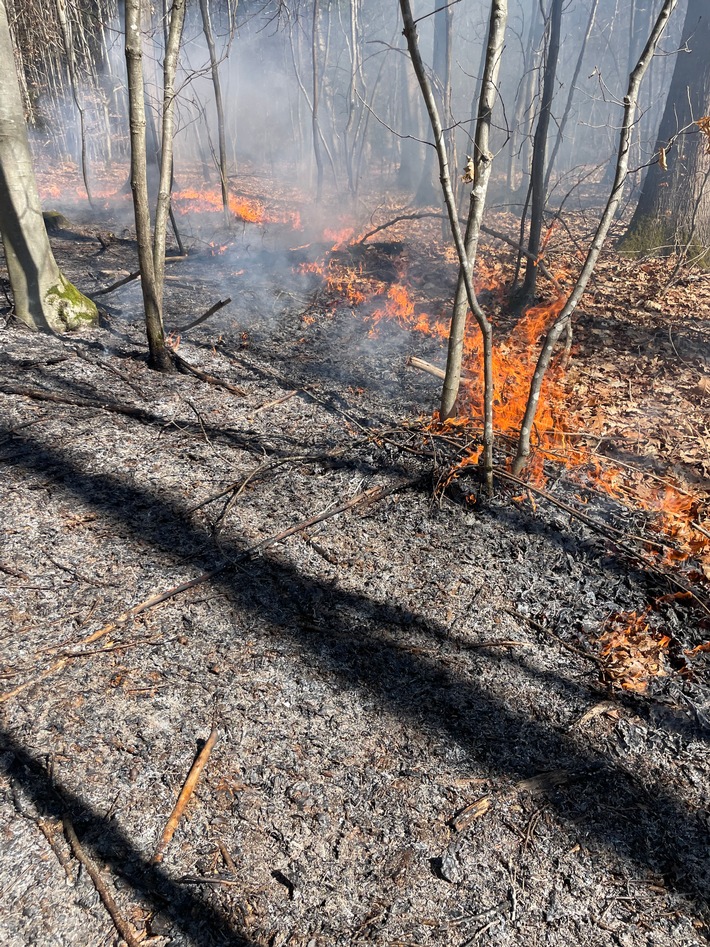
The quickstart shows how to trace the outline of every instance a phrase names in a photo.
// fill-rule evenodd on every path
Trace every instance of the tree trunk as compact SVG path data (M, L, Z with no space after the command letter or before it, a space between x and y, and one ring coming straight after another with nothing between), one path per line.
M534 137L531 173L531 211L528 250L533 256L527 258L526 271L521 293L521 301L523 305L532 300L535 292L538 268L536 259L541 249L543 217L545 198L545 171L547 151L547 140L556 80L557 65L559 54L563 0L552 0L549 18L549 36L540 111Z
M200 8L203 26L203 30L208 49L215 102L218 132L219 164L221 191L225 220L227 227L231 227L232 219L229 209L228 177L224 110L219 72L219 63L217 58L209 10L209 0L200 0Z
M678 53L656 146L656 160L648 170L636 210L621 245L622 250L644 252L654 249L670 252L683 248L710 263L710 187L706 186L708 175L707 141L693 122L710 113L710 19L707 0L689 0L682 36L690 52Z
M513 475L520 476L530 454L532 430L542 390L542 385L556 345L562 333L567 327L592 275L609 229L621 203L624 187L627 179L632 130L637 119L638 96L642 80L654 55L655 50L678 0L664 0L649 38L636 66L630 75L626 94L624 98L624 112L620 133L614 183L582 268L572 291L545 337L532 379L525 413L521 427L518 446L512 469Z
M435 99L418 46L416 25L413 17L409 0L399 0L404 27L403 31L434 135L436 152L439 166L439 177L459 262L460 270L465 287L468 304L478 324L483 340L484 417L484 466L487 491L492 495L493 483L493 448L494 444L493 415L492 325L478 303L473 286L470 266L457 214L456 202L451 180L444 132ZM492 0L492 18L495 10L507 10L507 0ZM484 164L490 164L490 157L485 153Z
M451 40L453 11L451 5L435 3L434 25L433 70L435 84L434 91L436 104L445 126L451 125L449 112L451 92ZM437 204L441 198L437 183L437 165L436 156L430 149L426 149L421 179L414 200L415 205L422 207ZM445 147L449 149L453 132L445 131ZM450 161L452 156L449 150Z
M160 371L172 371L173 359L165 344L162 308L166 226L170 204L170 181L172 164L174 112L174 79L184 18L185 0L173 0L164 64L163 120L160 176L156 209L154 233L151 237L147 166L146 139L146 125L141 28L142 0L125 0L126 46L131 146L131 177L141 282L145 314L150 366Z
M497 93L497 87L507 22L507 0L492 0L484 67L482 76L472 160L473 164L472 186L468 219L464 243L470 279L472 274L477 252L482 220L493 157L489 150L492 115ZM449 335L447 365L440 406L440 416L443 421L453 415L460 385L462 356L467 314L467 293L462 266L459 274Z
M61 332L95 322L98 314L95 304L81 294L60 272L53 255L45 227L31 159L25 118L19 84L14 66L14 55L7 14L6 0L0 0L0 59L5 65L0 71L0 226L17 318L32 329L48 332Z

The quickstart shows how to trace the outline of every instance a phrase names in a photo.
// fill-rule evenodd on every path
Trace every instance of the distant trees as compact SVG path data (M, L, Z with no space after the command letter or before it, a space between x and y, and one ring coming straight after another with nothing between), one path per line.
M52 253L44 222L31 159L23 103L14 63L14 54L8 21L6 0L0 0L0 101L0 226L17 318L34 330L49 332L61 332L97 321L96 305L80 293L61 273Z
M644 181L637 207L622 245L624 249L642 252L657 249L671 252L679 250L686 255L710 262L710 159L707 153L708 141L696 123L710 112L710 11L707 0L689 0L682 34L683 44L678 54L658 135L654 158Z

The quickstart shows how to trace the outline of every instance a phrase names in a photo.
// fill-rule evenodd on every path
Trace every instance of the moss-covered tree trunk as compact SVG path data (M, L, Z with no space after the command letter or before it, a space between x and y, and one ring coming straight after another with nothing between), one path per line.
M707 141L693 122L710 113L710 6L707 0L689 0L682 36L656 146L656 160L649 169L643 185L638 205L621 246L625 250L649 251L654 249L670 251L691 246L691 253L700 255L710 247L710 159L706 152ZM706 262L710 263L710 252L706 252ZM683 51L686 43L689 52Z
M7 14L6 0L0 0L0 60L4 65L0 70L0 226L17 318L33 329L48 332L63 332L97 320L97 307L64 278L55 261L46 231L30 154L26 124L17 74L14 68L14 55Z

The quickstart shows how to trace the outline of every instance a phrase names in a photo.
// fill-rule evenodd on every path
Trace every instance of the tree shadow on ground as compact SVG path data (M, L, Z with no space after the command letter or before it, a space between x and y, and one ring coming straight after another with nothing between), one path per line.
M662 873L669 887L688 899L692 911L707 911L708 874L707 853L710 848L710 831L702 814L682 802L666 785L647 785L621 762L586 745L583 733L551 726L534 718L534 711L487 686L485 679L440 661L435 650L424 653L399 640L393 629L421 620L415 612L304 575L278 550L241 564L238 574L228 569L211 580L213 588L225 592L236 607L257 616L279 636L292 642L335 681L368 692L390 711L458 746L463 753L496 776L514 781L563 767L576 776L574 789L557 791L548 801L560 819L582 825L586 836L643 872ZM120 522L139 540L170 558L199 547L201 568L241 559L246 546L235 541L209 546L209 539L178 504L115 475L85 473L59 446L48 447L25 432L15 436L30 448L16 463L30 473L47 475L70 497ZM9 744L11 751L38 776L26 751ZM223 919L213 915L216 932L221 937ZM96 821L93 826L99 834L107 829ZM433 628L436 637L446 634L443 628ZM152 515L141 515L149 507Z
M241 934L227 917L190 889L174 881L160 865L153 865L145 854L137 850L115 822L92 809L77 795L60 786L44 764L6 732L0 729L0 766L8 779L22 788L22 795L30 801L39 818L60 820L69 815L79 831L82 846L98 855L110 865L114 874L122 878L135 892L139 892L147 899L155 913L167 915L175 925L202 947L216 943L227 943L232 947L257 947Z

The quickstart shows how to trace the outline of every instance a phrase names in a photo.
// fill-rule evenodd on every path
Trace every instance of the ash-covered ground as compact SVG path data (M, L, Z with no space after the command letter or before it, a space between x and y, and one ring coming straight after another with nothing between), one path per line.
M382 327L377 338L345 307L329 314L312 299L312 284L286 261L281 280L261 248L245 288L238 273L244 261L189 260L168 271L169 328L185 325L229 291L232 307L183 336L179 352L190 364L243 394L185 375L160 376L147 368L136 284L110 295L110 326L63 339L35 336L12 324L0 330L1 639L0 902L4 945L110 945L120 936L89 875L67 844L62 820L69 821L137 942L176 945L423 945L622 945L626 947L688 947L708 943L710 731L706 652L665 666L643 694L627 693L604 684L596 640L610 614L638 609L673 589L555 507L518 500L500 483L495 499L472 505L434 492L441 450L405 424L435 406L436 381L404 366L413 338L397 327ZM116 242L98 259L96 243L56 238L57 255L69 276L89 290L131 269L132 247ZM162 863L151 857L197 751L214 726L219 737ZM707 637L695 610L670 602L665 618L681 654ZM127 610L191 580L194 585L126 617ZM351 503L350 507L272 543L278 533Z

